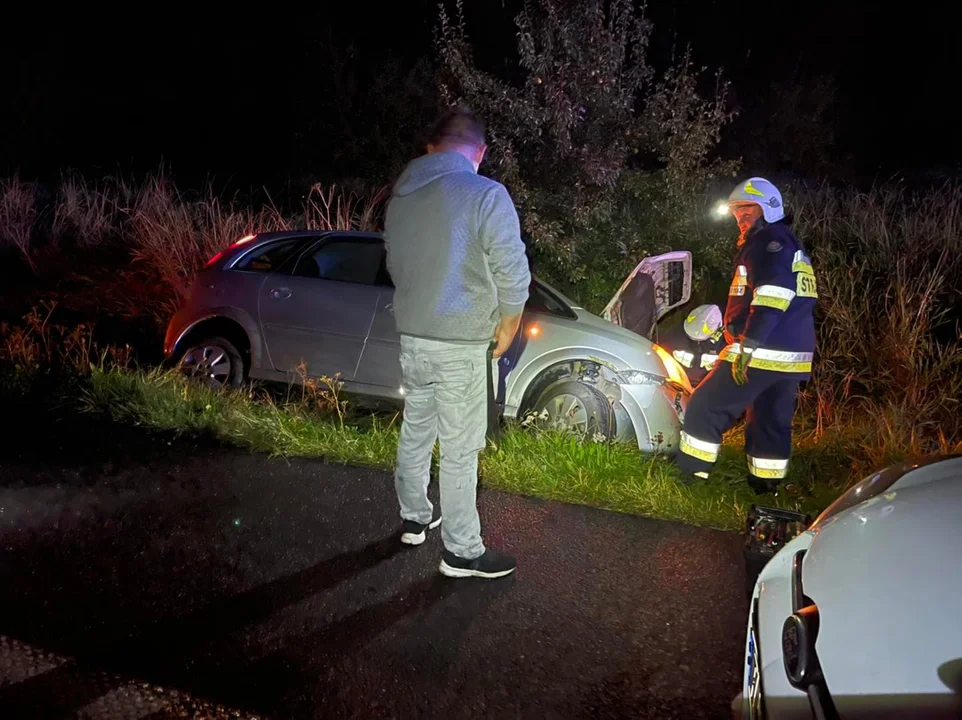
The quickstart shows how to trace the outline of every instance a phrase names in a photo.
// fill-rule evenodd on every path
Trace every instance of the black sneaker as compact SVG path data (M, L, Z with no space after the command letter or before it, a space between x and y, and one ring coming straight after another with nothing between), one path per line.
M414 546L422 544L426 538L426 531L435 529L441 524L442 520L440 509L436 507L434 510L434 518L428 525L423 525L413 521L407 520L403 521L402 528L401 543Z
M442 560L438 570L447 577L459 578L476 577L491 579L503 577L512 573L516 570L517 564L515 559L488 548L481 556L472 560L465 560L444 549L442 555Z

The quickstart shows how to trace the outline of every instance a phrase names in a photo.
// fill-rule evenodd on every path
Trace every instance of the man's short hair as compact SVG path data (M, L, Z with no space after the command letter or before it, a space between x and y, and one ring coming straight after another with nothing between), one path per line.
M465 107L456 107L450 109L443 114L435 124L429 136L429 143L435 145L464 145L478 147L486 145L485 130L484 125L471 110Z

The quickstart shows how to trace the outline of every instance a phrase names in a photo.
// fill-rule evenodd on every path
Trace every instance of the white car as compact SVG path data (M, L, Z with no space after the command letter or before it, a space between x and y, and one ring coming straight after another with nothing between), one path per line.
M764 566L754 586L747 632L743 689L732 705L736 717L781 720L785 718L962 717L962 456L891 466L857 483L824 511L811 526L786 543Z

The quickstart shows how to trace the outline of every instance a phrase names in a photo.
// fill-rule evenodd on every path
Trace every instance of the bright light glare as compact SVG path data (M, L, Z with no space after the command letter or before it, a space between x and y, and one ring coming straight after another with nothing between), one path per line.
M533 325L529 327L528 332L529 336L533 338L540 336L541 332L541 328L537 325Z
M728 203L720 202L716 205L714 213L720 218L727 216L730 212L727 204Z
M661 360L668 374L669 380L685 388L689 393L693 391L687 375L682 367L668 351L658 345L654 345L654 350Z

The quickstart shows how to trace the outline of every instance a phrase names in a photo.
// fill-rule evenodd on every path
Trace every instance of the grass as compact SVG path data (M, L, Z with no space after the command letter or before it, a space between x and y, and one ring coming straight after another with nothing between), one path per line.
M308 455L390 469L398 424L390 418L343 413L317 385L301 398L279 400L262 393L207 395L159 372L127 372L132 353L148 364L171 310L208 257L248 231L294 228L376 229L386 193L313 186L295 208L282 211L270 203L254 208L212 193L183 194L162 173L137 184L115 179L93 184L71 176L50 193L16 177L0 180L0 253L23 260L27 275L50 290L45 296L9 268L17 263L0 263L0 280L20 283L0 299L4 318L27 316L23 324L0 328L0 359L22 384L39 372L83 375L88 406L108 411L119 419L162 429L207 432L249 449L288 455ZM814 375L800 398L790 483L796 490L781 501L815 511L826 504L848 483L897 460L962 450L962 285L962 183L913 194L895 183L867 191L798 185L782 189L797 217L797 230L812 255L819 281L818 348ZM501 450L482 457L483 481L490 487L722 528L736 528L750 498L742 483L744 464L737 427L730 434L714 481L690 488L679 485L673 466L663 458L640 456L630 448L578 443L571 438L508 427ZM567 292L599 310L654 238L684 237L701 278L724 288L731 248L722 245L719 228L670 227L647 211L643 192L628 209L587 236L562 240L582 244L605 261Z
M317 394L293 388L293 397L280 398L258 389L217 393L171 372L93 369L83 396L84 410L108 414L113 420L157 430L211 435L241 448L283 456L319 457L327 461L393 470L399 417L332 412L330 396L317 400ZM669 458L642 454L630 445L588 442L557 432L523 429L512 423L506 427L498 449L489 448L481 455L480 474L484 486L509 492L722 529L740 529L746 509L755 499L744 485L744 456L732 447L725 450L716 479L688 487L679 483L677 471ZM826 506L841 488L824 481L814 481L813 468L829 466L829 477L847 476L843 461L835 458L826 463L824 453L803 450L794 466L790 484L803 492L766 498L766 502L814 513Z

